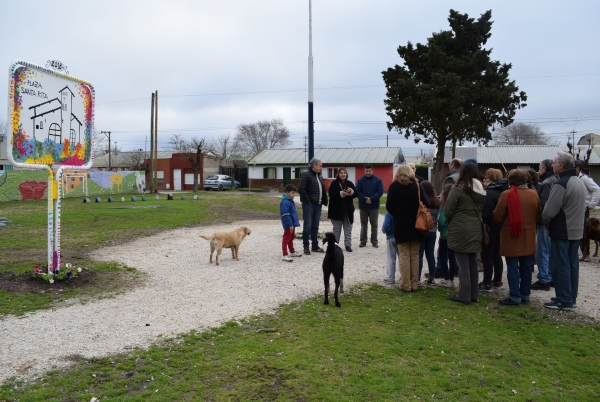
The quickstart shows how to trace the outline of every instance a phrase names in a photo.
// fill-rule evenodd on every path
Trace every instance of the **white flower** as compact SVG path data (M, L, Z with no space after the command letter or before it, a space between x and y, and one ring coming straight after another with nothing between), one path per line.
M78 267L77 271L80 272L82 271L82 268L80 267Z
M50 284L53 284L54 282L53 278L52 280L51 278L49 281Z
M71 268L72 266L72 264L71 263L67 263L66 266L67 268Z

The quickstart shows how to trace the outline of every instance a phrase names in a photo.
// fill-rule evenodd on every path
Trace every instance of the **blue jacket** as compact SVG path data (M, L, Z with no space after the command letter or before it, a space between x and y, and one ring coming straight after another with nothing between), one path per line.
M298 217L294 201L286 194L284 194L280 203L280 215L281 221L283 228L287 230L291 227L298 227L300 226Z
M359 209L368 210L379 209L380 205L380 199L383 194L383 183L381 179L374 175L370 176L372 177L363 176L359 179L356 185L357 195L359 202ZM366 197L370 198L372 204L366 204Z
M388 240L393 239L395 238L394 233L394 228L393 219L392 215L388 212L386 212L383 223L381 228L382 232L386 234L386 239Z

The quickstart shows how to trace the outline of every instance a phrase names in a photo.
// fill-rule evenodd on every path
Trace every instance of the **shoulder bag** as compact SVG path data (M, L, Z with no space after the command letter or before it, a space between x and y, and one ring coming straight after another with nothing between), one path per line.
M425 233L434 227L434 223L433 219L429 210L423 203L420 198L420 187L419 183L416 183L418 190L418 195L419 205L416 218L415 227L420 233Z
M481 224L482 238L482 246L487 246L489 243L489 226L483 222L482 218L476 204L470 194L469 193L469 197L473 205L478 218Z

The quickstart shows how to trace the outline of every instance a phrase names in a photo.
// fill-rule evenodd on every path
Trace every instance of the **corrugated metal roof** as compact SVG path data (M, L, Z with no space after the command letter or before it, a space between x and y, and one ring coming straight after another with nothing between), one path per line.
M473 146L469 147L456 147L456 157L464 160L470 158L476 158L479 164L496 164L500 163L515 164L536 164L545 159L552 159L560 152L568 152L567 146L531 145L524 145L522 146L492 146L486 147L482 146L478 147ZM590 157L589 164L600 164L600 147L594 147ZM447 146L444 158L444 163L449 163L451 159L451 148ZM584 154L588 147L580 145L581 153Z
M404 158L401 147L357 147L355 148L315 148L314 152L314 156L322 160L326 165L337 164L343 165L348 164L367 164L365 163L377 164L404 163ZM282 149L268 149L264 150L258 154L247 163L250 165L306 165L308 162L308 154L304 148L286 148Z

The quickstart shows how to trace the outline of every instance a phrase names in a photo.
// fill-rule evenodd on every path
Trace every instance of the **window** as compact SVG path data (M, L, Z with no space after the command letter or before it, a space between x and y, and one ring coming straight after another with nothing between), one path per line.
M327 168L327 178L335 178L337 174L339 168L335 167L337 168Z
M263 169L263 178L268 179L275 179L276 177L276 168L274 167L267 167Z
M157 179L158 183L163 183L164 181L164 171L157 171Z

